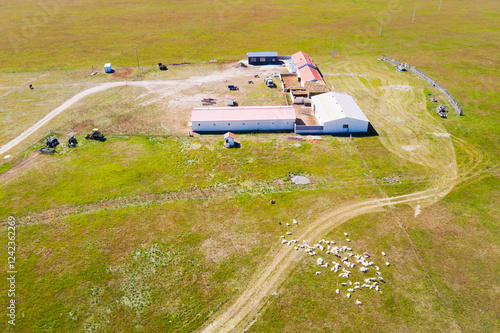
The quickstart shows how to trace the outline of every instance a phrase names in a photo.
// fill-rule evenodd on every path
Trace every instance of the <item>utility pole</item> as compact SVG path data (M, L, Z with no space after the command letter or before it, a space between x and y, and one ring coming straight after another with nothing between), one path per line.
M414 12L412 22L413 24L414 22L416 11L416 6Z
M332 57L333 59L334 51L334 44L335 38L333 38L332 47Z
M136 53L137 63L138 69L140 70L139 62L138 53L137 49L135 49Z
M381 36L382 31L383 19L382 19L380 28L379 37Z
M442 0L440 1L439 10L441 10Z

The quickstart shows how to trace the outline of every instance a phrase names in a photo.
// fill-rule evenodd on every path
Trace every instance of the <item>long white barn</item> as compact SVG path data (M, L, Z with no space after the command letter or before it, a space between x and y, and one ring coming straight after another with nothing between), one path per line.
M352 97L348 95L335 92L329 92L312 97L312 109L321 126L323 126L323 133L350 133L367 132L368 130L369 121Z
M293 106L264 106L262 107L225 107L203 108L194 108L192 111L191 121L193 130L195 132L247 131L253 131L294 130L296 116Z

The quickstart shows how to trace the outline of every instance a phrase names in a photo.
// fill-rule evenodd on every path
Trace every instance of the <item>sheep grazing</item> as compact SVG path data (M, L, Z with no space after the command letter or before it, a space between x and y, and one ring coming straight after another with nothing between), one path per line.
M361 267L360 270L360 271L364 273L368 271L369 271L369 269L365 267Z
M335 241L330 241L330 244L336 244Z
M322 251L324 251L325 248L323 248L325 247L320 245L319 249Z
M286 244L289 246L293 243L290 241Z
M348 284L351 285L352 285L352 283L349 279Z
M298 223L294 218L293 220L293 224L298 224Z
M354 289L360 289L360 286L354 286Z
M347 242L351 242L351 240L347 238L346 239Z
M378 270L376 273L377 275L381 275L381 274Z
M326 254L330 254L332 252L328 251L327 250Z
M314 274L319 275L322 273L318 271Z
M381 282L385 283L385 280L381 277L378 278Z
M290 226L290 224L288 223L286 223L286 226Z
M292 235L292 232L287 232L286 235Z
M280 243L285 244L289 243L286 241L288 240L284 240Z
M367 288L371 287L367 284L364 284L360 287Z
M386 256L386 253L384 252L381 253L383 254L381 255Z
M352 297L351 296L351 294L349 293L345 296L348 298Z
M378 271L381 269L377 266L375 266L375 269Z
M352 251L352 248L348 247L347 248L346 247L347 251Z
M352 288L348 288L349 293L350 292L354 292L354 289Z
M299 247L297 245L294 249L298 251L299 249Z
M330 244L330 241L325 241L326 244Z
M360 282L354 282L354 285L360 285Z
M364 252L363 255L367 258L371 257L370 256L367 252Z
M285 236L283 235L281 236L279 237L281 238L285 238Z
M376 292L377 291L380 291L380 289L378 285L375 287Z
M372 281L377 281L377 278L373 277L368 280Z
M362 304L361 301L357 300L356 300L355 304L357 305L361 305Z
M304 251L307 253L311 252L311 248L310 250L309 248Z
M348 233L344 232L344 234L347 238L348 234Z
M371 282L370 278L368 278L364 280L366 283L371 283Z
M340 284L342 284L342 286L347 286L347 283L344 282Z
M386 262L386 266L390 266L390 263L388 262Z
M338 289L336 289L336 293L339 294L340 294L340 290Z

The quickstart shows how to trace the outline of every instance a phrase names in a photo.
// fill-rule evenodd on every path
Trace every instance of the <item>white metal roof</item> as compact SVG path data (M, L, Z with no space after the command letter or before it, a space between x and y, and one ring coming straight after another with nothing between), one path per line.
M104 67L111 67L111 63L106 63Z
M329 92L312 97L312 103L316 105L317 112L321 112L323 122L325 122L345 118L349 118L369 122L368 119L351 96L345 94L334 92Z

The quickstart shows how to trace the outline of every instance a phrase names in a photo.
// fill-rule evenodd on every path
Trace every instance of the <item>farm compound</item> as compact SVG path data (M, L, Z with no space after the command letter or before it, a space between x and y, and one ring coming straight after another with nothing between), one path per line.
M198 132L242 131L271 131L276 130L293 131L296 118L293 106L260 106L256 107L225 107L203 108L194 108L192 112L191 120L193 131Z

